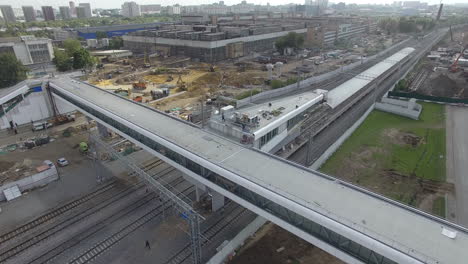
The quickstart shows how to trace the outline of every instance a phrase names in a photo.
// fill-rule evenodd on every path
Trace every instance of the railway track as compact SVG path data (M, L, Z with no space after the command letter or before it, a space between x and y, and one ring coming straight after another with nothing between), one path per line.
M217 235L221 232L227 227L249 212L248 210L238 205L234 205L234 209L226 216L228 217L223 217L216 221L212 224L207 227L202 233L204 239L201 246L205 246L208 243ZM179 264L188 261L192 254L191 252L190 243L187 243L182 249L177 252L166 261L165 264Z
M143 188L145 185L141 183L137 185L126 188L115 195L104 201L97 206L88 208L87 209L69 217L61 221L57 221L58 223L50 227L40 231L35 234L31 234L19 243L5 250L0 253L0 263L3 263L30 248L51 237L61 231L77 223L98 212L104 208L137 191ZM160 172L166 173L160 177L168 174L174 170L173 168L169 167ZM154 162L156 163L151 163L145 166L146 168L162 163ZM156 166L151 168L158 167Z
M104 185L93 191L67 203L30 221L12 230L0 235L0 245L3 245L8 242L30 233L33 230L44 224L54 220L63 215L70 212L75 209L86 204L88 202L97 198L102 195L103 195L119 186L118 182L116 180L112 180L112 181ZM159 160L143 166L142 168L145 170L151 169L161 164L160 160Z
M36 263L50 263L60 257L63 253L84 241L89 240L94 235L113 224L120 219L125 219L131 216L136 211L154 202L159 196L152 192L145 195L133 203L127 206L123 209L107 217L87 230L76 235L69 239L65 242L35 258L29 262L29 264ZM102 253L105 248L99 247L100 243L108 239L104 239L104 240L92 247L97 250L94 250L93 253L88 253L85 255L91 256L91 254L97 254L98 252ZM181 176L168 183L174 185L178 185L184 182L183 176ZM107 238L112 238L112 235ZM86 250L87 253L90 250Z
M113 181L103 186L92 192L87 194L64 205L56 209L38 217L29 222L18 227L4 234L0 235L0 244L3 244L39 226L50 221L55 218L85 203L95 197L112 189L116 186L116 182L114 179Z
M81 254L67 263L71 264L81 264L88 263L95 259L120 241L139 228L157 217L161 216L165 210L167 210L171 208L170 202L168 201L163 204L158 205L158 206L137 219L126 225L119 230L113 234L104 239L97 243ZM195 192L193 186L190 186L180 192L186 195L190 195Z

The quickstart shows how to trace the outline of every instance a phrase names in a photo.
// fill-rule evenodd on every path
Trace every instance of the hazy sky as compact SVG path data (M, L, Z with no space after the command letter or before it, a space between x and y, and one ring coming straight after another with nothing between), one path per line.
M18 1L0 0L0 5L11 5L18 8L24 5L31 5L37 8L44 5L51 5L55 7L68 5L68 0L24 0ZM140 4L154 4L169 5L178 3L182 5L210 4L219 1L207 0L133 0L134 1ZM75 1L76 6L79 2L85 3L90 2L92 8L119 8L125 1L133 1L131 0L80 0ZM252 3L265 5L268 3L275 5L289 3L296 3L303 4L304 0L247 0L248 3ZM377 3L382 4L393 3L393 0L342 0L336 0L330 2L340 2L364 4L369 3ZM230 5L240 3L242 0L224 0L225 4ZM443 2L448 4L451 3L457 3L464 2L464 0L444 0ZM438 4L440 0L425 0L431 4Z

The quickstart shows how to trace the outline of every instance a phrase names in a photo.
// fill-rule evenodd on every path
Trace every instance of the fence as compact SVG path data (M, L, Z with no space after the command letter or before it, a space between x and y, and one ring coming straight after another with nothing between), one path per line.
M357 67L362 64L377 58L387 55L402 46L406 43L412 39L409 38L400 42L376 54L366 58L362 62L358 61L344 66L340 68L330 72L302 80L300 80L296 83L280 88L272 90L265 91L261 93L239 100L237 100L236 105L237 108L242 107L251 103L261 100L269 99L281 96L290 93L294 91L299 91L300 89L307 88L312 85L323 81L338 75L344 72L349 71Z
M6 198L3 192L4 190L17 185L21 192L22 192L38 187L43 186L49 183L58 179L58 173L56 167L52 165L52 167L42 172L26 177L16 181L7 183L0 187L0 201L4 201Z
M404 92L401 92L389 91L387 95L391 97L408 98L415 98L415 99L428 101L440 103L459 104L468 104L468 99L452 98L434 96L424 95L413 92L408 93Z

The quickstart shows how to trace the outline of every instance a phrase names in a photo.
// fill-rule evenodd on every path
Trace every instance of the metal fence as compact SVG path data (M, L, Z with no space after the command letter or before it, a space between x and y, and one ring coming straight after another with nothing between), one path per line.
M359 61L343 66L333 71L329 72L316 76L311 77L297 82L293 84L280 88L272 90L265 91L261 93L239 100L237 100L236 105L237 108L253 103L260 100L270 99L294 92L331 78L348 71L350 71L363 64L373 60L380 57L388 55L396 49L400 48L409 41L412 39L409 38L396 44L376 54Z
M468 99L454 98L443 97L426 95L421 94L414 92L401 92L389 91L387 95L391 97L408 98L413 98L415 99L428 101L440 103L461 104L468 104Z

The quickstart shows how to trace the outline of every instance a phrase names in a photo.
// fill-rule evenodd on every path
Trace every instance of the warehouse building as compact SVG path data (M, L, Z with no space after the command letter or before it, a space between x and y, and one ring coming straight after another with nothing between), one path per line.
M249 15L249 19L233 16L231 21L226 21L227 17L223 17L223 21L219 21L220 17L195 15L190 16L186 15L182 18L188 24L178 25L161 25L157 28L138 31L129 34L123 37L125 48L135 53L158 54L168 56L186 56L200 61L213 62L246 56L254 52L260 52L275 49L274 44L277 39L291 32L295 32L305 36L305 47L319 47L333 45L336 40L349 38L375 30L376 24L363 21L350 22L344 23L341 18L310 19L302 18L298 19L289 17L280 19L264 18Z
M158 53L163 55L176 56L187 56L201 61L212 62L245 56L253 52L258 52L273 49L275 40L286 35L290 32L294 32L305 35L307 29L304 23L288 24L284 25L280 24L266 24L245 25L231 24L205 25L172 25L152 30L137 31L123 37L125 49L129 49L135 53Z

